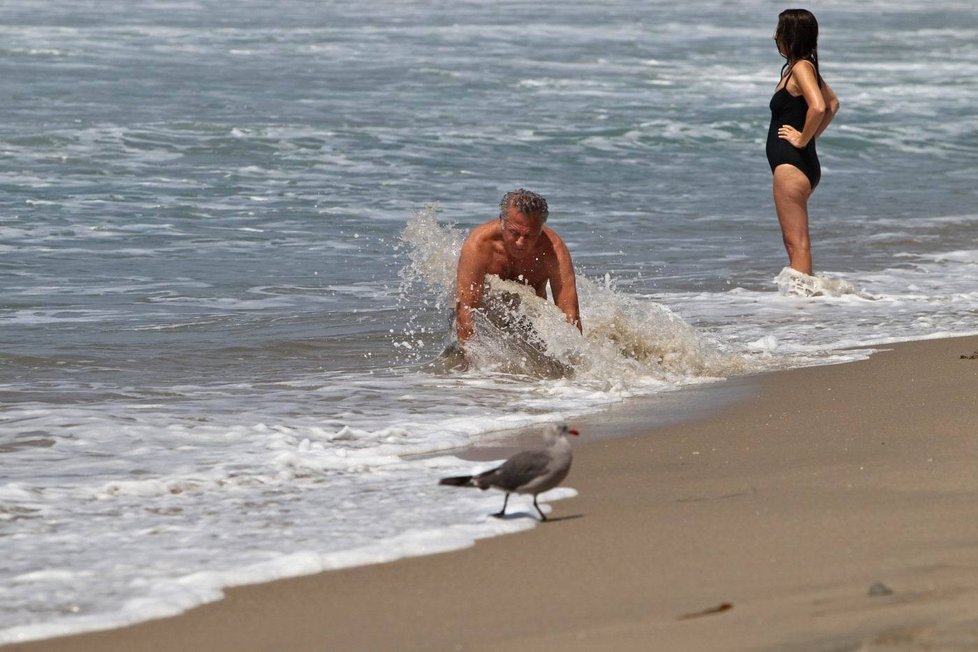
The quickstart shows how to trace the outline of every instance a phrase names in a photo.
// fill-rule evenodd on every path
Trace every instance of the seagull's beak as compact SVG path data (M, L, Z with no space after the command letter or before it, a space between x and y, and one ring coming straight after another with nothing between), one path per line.
M577 436L580 434L578 430L569 428L568 430L567 428L567 434L569 434Z

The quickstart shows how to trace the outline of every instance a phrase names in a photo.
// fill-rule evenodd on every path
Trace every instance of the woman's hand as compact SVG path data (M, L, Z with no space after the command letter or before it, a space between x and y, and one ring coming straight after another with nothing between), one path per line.
M808 144L802 142L802 133L790 125L782 125L778 131L779 138L788 141L793 146L798 149L802 149Z

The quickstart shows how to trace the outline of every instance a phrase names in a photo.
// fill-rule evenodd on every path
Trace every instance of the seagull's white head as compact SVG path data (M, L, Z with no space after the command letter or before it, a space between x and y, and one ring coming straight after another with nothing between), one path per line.
M578 436L579 432L575 429L569 427L565 424L550 424L544 432L545 441L549 444L557 441L569 435Z

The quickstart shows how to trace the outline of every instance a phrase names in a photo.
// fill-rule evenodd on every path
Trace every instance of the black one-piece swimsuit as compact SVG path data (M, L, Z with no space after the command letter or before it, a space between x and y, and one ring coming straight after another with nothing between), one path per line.
M772 115L766 146L766 152L772 173L778 165L785 164L793 165L804 173L808 179L813 191L819 182L821 173L819 161L816 151L814 138L802 149L798 149L786 140L779 138L778 131L782 125L790 125L799 131L803 131L808 105L804 96L793 96L787 91L787 79L785 85L774 93L770 103Z

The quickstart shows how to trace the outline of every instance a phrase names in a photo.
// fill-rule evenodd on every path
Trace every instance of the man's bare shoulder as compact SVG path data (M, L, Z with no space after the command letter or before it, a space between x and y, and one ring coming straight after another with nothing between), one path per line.
M474 227L465 239L463 243L463 248L478 250L490 245L499 238L498 219L491 219L484 223Z
M555 253L560 253L567 252L568 248L562 238L552 229L548 227L544 227L543 234L544 238L541 238Z
M550 274L556 273L562 269L573 268L573 265L569 249L563 240L556 232L549 228L545 228L540 244L541 248L540 255L541 259L544 260Z

